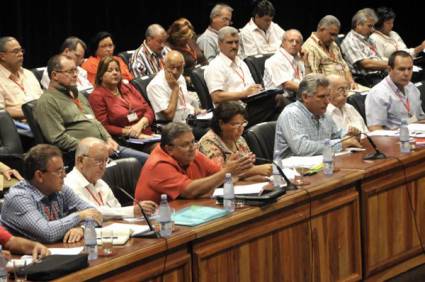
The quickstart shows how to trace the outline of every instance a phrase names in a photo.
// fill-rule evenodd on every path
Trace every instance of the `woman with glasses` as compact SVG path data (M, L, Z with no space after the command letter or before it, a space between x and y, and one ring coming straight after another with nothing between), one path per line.
M80 66L87 71L88 80L94 85L95 81L96 74L100 60L105 57L109 56L113 56L114 51L115 47L111 34L107 32L103 31L96 34L91 43L90 48L90 52L93 54ZM122 74L122 78L131 81L133 77L130 72L127 65L120 57L114 56L114 57L119 63Z
M140 93L128 82L122 80L122 72L119 62L115 57L107 56L102 59L99 64L96 75L95 84L95 89L89 97L90 104L96 117L111 135L120 139L119 137L144 139L152 137L152 132L151 125L154 120L154 114L151 108ZM142 151L149 151L149 147L142 146Z
M244 107L239 102L232 101L219 104L215 109L213 118L211 122L210 130L199 140L199 149L201 152L221 166L223 166L232 154L238 154L241 156L252 154L250 149L242 135L243 132L248 123L247 120L247 113ZM271 164L265 164L263 165L256 165L246 172L244 176L245 177L257 175L266 176L270 176L272 172L272 168Z

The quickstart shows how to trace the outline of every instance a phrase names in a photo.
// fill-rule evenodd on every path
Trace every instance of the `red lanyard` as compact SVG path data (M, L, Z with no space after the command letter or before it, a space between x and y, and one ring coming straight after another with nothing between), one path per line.
M285 58L290 64L294 71L295 77L295 78L300 79L301 79L301 72L299 67L294 58L295 65L292 61L291 63L290 57L289 59L288 56L281 50L282 55L285 57Z
M186 108L186 102L183 91L182 90L180 86L179 87L179 93L178 97L179 101L181 101L183 107Z
M245 87L246 83L245 82L243 69L239 67L236 63L232 62L232 64L234 64L241 72L240 74L239 71L232 67L231 67L233 71L237 74L242 81Z
M395 95L399 98L401 102L404 106L407 111L408 115L410 112L410 102L408 97L407 94L405 96L399 93L401 92L398 88L396 89L393 88L389 80L389 78L388 77L386 82L393 91ZM404 101L404 97L406 101L405 103Z
M87 186L85 187L91 196L96 202L99 206L103 206L104 204L102 197L100 192L98 192L98 194L100 201L96 198L94 194L90 191L90 190Z

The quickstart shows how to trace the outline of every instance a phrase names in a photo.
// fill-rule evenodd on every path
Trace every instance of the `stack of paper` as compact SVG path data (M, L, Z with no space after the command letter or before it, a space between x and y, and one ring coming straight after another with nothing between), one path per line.
M192 205L192 206L182 209L176 212L173 219L174 219L175 224L180 225L193 226L201 224L226 215L229 213L226 210L218 208L203 206Z
M149 231L149 226L147 225L130 224L118 223L114 223L112 224L102 228L96 228L96 232L98 243L98 245L101 245L101 234L102 230L108 229L112 229L113 231L113 245L122 245L126 243L129 239L129 238L143 233Z

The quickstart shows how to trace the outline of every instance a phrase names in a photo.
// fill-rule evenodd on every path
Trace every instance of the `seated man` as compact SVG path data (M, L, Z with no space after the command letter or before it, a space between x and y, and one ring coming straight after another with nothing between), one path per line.
M92 137L88 137L81 140L77 147L75 159L75 165L72 171L65 177L65 184L71 188L80 198L96 207L101 212L104 217L139 217L142 215L138 204L134 204L133 206L123 207L116 198L108 184L101 179L105 172L106 166L108 159L108 148L104 141ZM153 214L157 206L153 201L140 201L140 205L148 215Z
M221 169L217 164L198 151L191 128L186 124L173 122L165 126L162 130L162 137L160 145L153 150L146 164L143 168L139 179L135 193L135 198L137 201L146 200L151 200L159 203L161 194L167 194L170 199L183 198L187 199L210 196L216 187L223 183L225 174L230 173L236 178L244 173L253 166L252 154L240 158L235 154L231 156Z
M299 31L294 29L290 29L285 32L282 38L282 44L278 51L271 57L265 61L264 82L265 88L283 88L285 91L285 96L294 99L300 83L305 74L304 64L300 55L301 47L303 41L303 37Z
M56 242L62 239L66 243L74 243L80 241L83 237L83 232L82 228L78 226L81 222L90 217L96 220L98 224L102 224L102 215L90 205L81 199L68 187L64 185L65 170L63 163L61 151L53 145L41 144L35 146L29 150L24 160L25 180L12 187L5 196L1 217L3 225L12 232L37 241L48 243Z
M334 15L327 15L319 21L316 32L312 32L311 36L306 41L302 46L302 50L304 54L304 60L306 69L306 73L320 73L326 76L333 74L341 76L345 76L345 78L350 84L350 88L358 88L352 77L350 69L346 62L344 60L340 49L335 41L336 38L339 33L341 24L339 20Z
M22 67L24 56L24 50L16 39L12 37L0 37L0 109L3 108L15 119L24 119L25 117L21 108L22 104L40 97L43 92L37 79L32 72Z
M87 48L86 44L80 39L76 37L71 36L71 37L66 38L61 47L60 53L70 59L74 60L77 67L78 74L77 83L77 87L79 91L87 91L91 93L93 89L93 85L88 81L87 75L87 71L81 67L82 62L83 64L85 52ZM42 77L41 84L45 90L49 88L50 79L48 74L47 67L44 72Z
M163 67L163 59L170 50L171 49L164 45L168 37L167 33L161 25L157 24L151 24L146 30L145 35L145 39L138 49L134 52L130 59L129 64L130 70L135 78L144 76L149 75L154 75L160 71Z
M330 91L330 102L327 107L326 114L330 116L336 124L337 128L343 130L344 132L348 132L352 131L357 132L368 132L368 129L362 117L358 111L351 105L347 103L347 96L350 89L349 84L344 77L336 75L329 75L327 77L330 83L329 85Z
M239 47L239 32L233 27L228 26L221 29L218 34L220 52L218 56L214 58L206 68L204 74L205 80L214 105L227 101L238 101L248 96L259 92L262 88L260 84L255 84L247 65L237 56ZM260 122L274 120L276 117L278 110L276 106L274 97L268 97L266 98L257 100L253 103L247 105L248 119L249 125L253 125Z
M381 81L383 77L383 73L387 70L388 66L387 61L380 57L376 50L375 42L369 37L373 32L377 17L374 11L370 8L366 8L358 11L352 18L352 29L344 39L341 45L341 49L348 64L357 82L368 87L372 87Z
M157 73L157 74L147 87L147 93L157 120L180 122L186 122L187 115L198 113L199 109L195 108L196 104L188 93L185 79L182 74L184 66L184 59L181 53L177 51L170 51L165 58L165 68Z
M55 55L48 61L48 72L51 80L48 88L38 101L34 110L34 114L44 136L48 142L59 147L62 151L72 151L76 149L79 140L88 137L95 137L103 140L107 143L110 156L116 158L135 157L143 164L147 158L147 154L123 146L119 146L112 138L100 122L96 120L88 102L84 95L79 94L76 86L78 69L76 67L75 61L68 58L63 55Z
M272 3L266 0L263 0L258 2L253 11L253 16L247 24L240 30L241 42L241 53L243 57L255 55L275 53L279 48L284 31L279 25L273 22L273 20L275 13L275 9Z
M0 243L3 247L3 251L8 250L15 254L23 254L32 255L33 260L37 260L50 254L50 252L47 247L37 242L33 241L23 238L14 236L7 231L7 230L0 226Z
M203 34L201 34L196 41L199 47L203 52L205 57L209 62L217 56L219 52L218 41L218 32L222 27L229 26L231 22L233 9L229 6L225 4L216 4L211 11L210 16L210 24Z
M372 88L366 98L365 104L366 116L368 126L371 131L379 129L394 129L399 127L403 118L408 119L409 122L414 122L425 117L422 106L419 89L411 82L413 66L413 60L410 54L404 51L395 51L389 58L388 64L390 65L389 75L378 84Z
M292 156L309 156L322 154L325 139L330 139L333 145L334 151L339 151L348 147L362 147L357 139L345 137L341 140L341 132L336 126L331 117L325 114L327 106L329 102L329 81L324 75L311 73L305 76L301 82L297 94L297 101L289 105L283 110L278 119L276 129L274 150L279 152L279 158L286 158Z

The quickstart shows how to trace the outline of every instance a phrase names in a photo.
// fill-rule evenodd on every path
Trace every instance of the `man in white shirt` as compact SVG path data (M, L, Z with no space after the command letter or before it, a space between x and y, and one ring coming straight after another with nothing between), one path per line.
M177 51L169 51L165 57L164 64L164 69L158 72L147 87L147 91L148 97L154 111L157 120L179 122L186 122L186 118L191 114L195 114L199 112L198 106L192 97L188 94L186 82L182 74L183 72L185 62L181 53Z
M300 55L301 48L303 41L302 33L295 29L290 29L284 33L282 40L282 44L278 51L273 56L266 60L265 64L265 68L263 81L266 89L273 88L283 88L285 91L285 96L295 100L300 81L301 81L305 74L305 70L303 61Z
M0 109L4 108L14 119L21 119L25 118L21 108L22 104L40 97L43 92L38 81L32 72L22 67L24 58L24 50L16 39L12 37L0 37Z
M109 185L100 178L104 175L108 159L108 149L104 141L92 137L88 137L81 140L77 147L75 159L75 166L71 172L65 177L65 184L70 187L82 199L96 207L104 217L141 217L140 207L136 204L132 206L123 207L115 197ZM153 201L141 201L139 203L147 214L153 214L157 206Z
M228 101L238 101L262 90L262 86L255 83L247 65L237 56L239 48L239 34L236 28L228 26L220 29L218 36L220 52L218 56L212 60L205 70L204 77L211 97L214 104L219 104ZM254 103L248 103L247 108L249 125L253 125L261 122L273 120L277 118L275 101L274 97L268 97L256 100Z
M327 107L326 113L331 116L338 128L346 132L368 132L368 129L366 125L364 120L358 111L351 105L347 103L347 94L350 89L350 85L348 81L344 77L337 75L333 74L327 76L330 83L329 85L330 93L330 102Z
M61 54L74 61L77 67L77 89L80 91L86 91L91 93L93 89L93 85L88 81L87 76L87 71L80 67L84 60L85 52L87 48L86 44L80 39L76 37L67 37L63 43L60 50ZM41 83L44 89L48 89L50 81L50 79L48 75L47 68L43 72Z
M253 16L247 24L240 30L241 34L241 55L244 57L261 54L267 54L276 52L280 47L282 36L285 31L277 24L273 22L275 11L273 4L271 2L262 0L257 4L253 11Z

